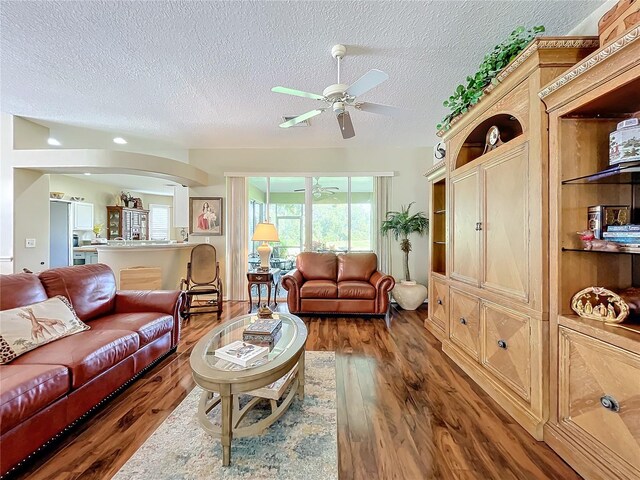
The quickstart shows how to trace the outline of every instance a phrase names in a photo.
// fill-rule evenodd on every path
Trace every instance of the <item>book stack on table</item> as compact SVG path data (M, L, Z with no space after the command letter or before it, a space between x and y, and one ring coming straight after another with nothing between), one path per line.
M269 348L238 340L215 350L214 356L221 359L244 367L248 367L254 365L257 361L266 356L270 352Z
M282 320L275 318L264 319L260 318L246 327L243 333L243 340L255 345L267 347L271 350L281 337L282 333L281 329L282 325Z
M622 251L627 251L640 250L640 225L633 225L624 225L608 226L607 231L603 233L603 239L616 243L622 247L624 247Z

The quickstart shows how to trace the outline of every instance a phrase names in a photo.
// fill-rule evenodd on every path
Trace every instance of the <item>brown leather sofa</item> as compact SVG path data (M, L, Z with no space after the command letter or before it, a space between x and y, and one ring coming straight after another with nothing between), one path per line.
M27 274L0 275L0 311L39 302L56 295L62 295L69 299L80 319L90 326L89 330L57 340L24 354L7 364L0 366L0 476L5 474L131 381L164 356L176 349L180 335L179 310L184 297L181 291L116 291L115 275L107 265L89 265L58 268L45 271L39 275Z
M297 256L295 270L282 277L283 288L288 291L287 299L289 311L294 314L315 313L334 313L386 315L389 305L389 293L395 284L393 277L377 271L377 256L373 253L352 253L344 254L304 252Z

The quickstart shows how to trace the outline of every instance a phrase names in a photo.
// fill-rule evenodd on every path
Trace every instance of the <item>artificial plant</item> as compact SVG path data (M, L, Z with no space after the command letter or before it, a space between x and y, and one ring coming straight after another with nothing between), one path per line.
M486 88L495 81L496 76L540 33L545 31L544 26L537 26L527 29L521 25L513 31L506 40L495 46L492 52L486 55L477 72L471 76L467 76L467 85L459 85L449 99L443 102L444 107L448 107L450 111L437 126L437 130L448 130L453 119L465 113L481 99Z
M410 281L409 263L408 264L409 253L412 249L411 243L408 237L415 233L422 236L428 231L429 221L423 212L418 212L412 215L409 214L409 210L415 202L411 202L407 207L401 206L401 211L390 211L386 213L386 217L381 226L381 232L384 236L391 232L396 241L400 239L400 247L404 255L403 261L405 281Z

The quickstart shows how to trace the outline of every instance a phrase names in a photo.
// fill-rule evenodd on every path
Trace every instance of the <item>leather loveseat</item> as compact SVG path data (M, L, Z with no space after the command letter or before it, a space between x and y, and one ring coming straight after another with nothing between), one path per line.
M0 367L0 476L14 469L19 463L126 385L161 358L176 349L180 335L179 309L184 298L181 291L116 291L115 276L108 266L99 264L49 269L38 275L24 273L0 276L0 311L40 302L57 295L62 295L70 301L79 317L90 329L41 346Z
M289 311L294 314L315 313L333 313L386 315L389 305L389 293L395 284L394 278L377 270L377 256L373 253L350 253L344 254L303 252L297 256L295 270L282 277L283 288L288 291L287 299Z

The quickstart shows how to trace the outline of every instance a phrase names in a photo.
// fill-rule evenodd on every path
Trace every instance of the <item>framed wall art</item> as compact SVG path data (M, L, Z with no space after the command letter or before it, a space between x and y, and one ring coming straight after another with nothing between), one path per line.
M190 197L189 202L189 209L190 213L189 218L189 234L192 235L218 236L223 235L223 221L224 217L223 204L223 197Z

